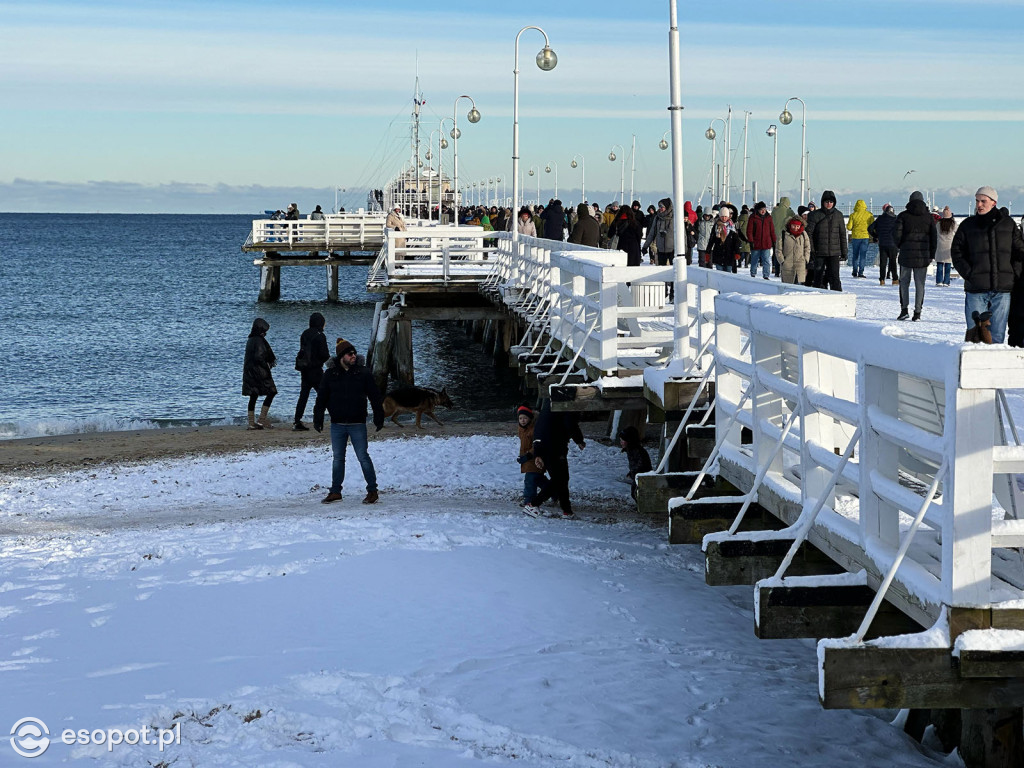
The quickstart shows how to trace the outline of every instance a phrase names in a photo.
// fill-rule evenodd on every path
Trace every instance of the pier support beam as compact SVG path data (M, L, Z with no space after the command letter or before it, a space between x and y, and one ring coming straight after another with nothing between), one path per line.
M260 289L258 299L259 302L271 302L279 300L280 296L280 278L281 266L262 266L261 270Z
M400 386L413 386L415 382L413 359L413 345L411 321L403 319L395 321L394 332L394 343L392 347L392 376Z
M339 266L334 264L326 266L327 273L328 293L327 298L329 302L338 302L339 298Z

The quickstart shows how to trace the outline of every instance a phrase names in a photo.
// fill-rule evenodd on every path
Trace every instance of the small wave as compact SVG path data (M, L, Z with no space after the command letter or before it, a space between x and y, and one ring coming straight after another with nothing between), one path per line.
M127 431L181 427L208 426L226 426L239 424L242 420L229 418L171 419L135 419L111 417L97 417L88 419L59 419L29 420L10 422L0 422L0 440L85 433Z

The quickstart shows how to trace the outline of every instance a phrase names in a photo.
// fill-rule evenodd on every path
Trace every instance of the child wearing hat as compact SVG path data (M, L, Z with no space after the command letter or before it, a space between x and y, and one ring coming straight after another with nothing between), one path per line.
M520 465L524 483L524 511L533 517L537 517L537 508L532 506L532 501L538 493L546 488L548 484L548 480L545 475L536 465L533 450L534 435L536 423L534 412L530 406L523 404L516 409L520 444L519 455L517 460Z

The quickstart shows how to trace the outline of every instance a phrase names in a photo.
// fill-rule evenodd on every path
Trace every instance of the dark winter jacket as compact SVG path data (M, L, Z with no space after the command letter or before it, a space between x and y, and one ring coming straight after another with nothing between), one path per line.
M578 219L567 242L598 248L600 244L600 225L593 216L589 207L584 203L580 203L577 207Z
M715 228L710 238L709 249L712 253L712 261L716 266L721 265L735 270L740 247L740 239L737 230L732 228L723 240L719 234L722 223L716 222Z
M653 242L659 255L675 255L674 232L674 217L671 199L666 198L659 201L659 204L664 206L665 210L657 212L651 226L649 227L643 247L645 251Z
M765 210L763 214L754 213L749 218L746 229L746 236L753 250L769 250L773 248L776 242L776 236L774 223L770 214Z
M609 229L609 237L618 236L617 249L627 254L627 266L639 266L641 262L641 239L642 229L632 220L627 218L628 214L619 213Z
M1024 238L1012 219L994 209L987 214L971 216L961 223L954 236L951 248L952 263L957 272L964 280L965 292L1010 292L1013 288L1015 279L1021 275L1024 264Z
M879 247L896 247L895 230L896 232L897 217L892 208L888 208L868 226L868 231L869 235L877 239Z
M366 405L367 399L372 407L374 424L379 430L384 424L383 399L376 385L371 371L365 366L363 358L358 356L354 365L346 369L335 356L330 358L321 380L314 408L314 427L319 430L323 428L325 408L330 415L332 423L351 424L365 423L367 414Z
M299 368L304 383L308 380L314 386L318 386L323 373L323 365L330 357L327 341L324 333L325 319L321 313L317 312L311 315L309 327L300 335L300 349L297 358L297 368L299 361L303 361L303 367Z
M544 232L543 237L558 241L564 241L564 236L565 214L564 210L559 202L555 201L545 209L541 215L543 222L543 230L537 229Z
M812 258L840 259L847 256L847 231L845 221L841 212L835 206L830 210L823 207L816 210L809 215L806 230L810 238Z
M570 440L580 445L584 445L584 439L576 415L571 412L552 412L549 400L545 400L536 422L533 447L533 454L546 462L551 458L565 458L568 454L568 445Z
M242 394L248 396L258 396L275 395L277 391L270 369L276 365L276 358L269 344L265 338L265 334L269 329L269 325L263 318L255 318L247 342L244 356Z
M899 249L898 263L901 267L914 268L925 268L934 260L937 244L937 236L935 224L927 205L922 199L911 199L905 210L898 215L895 231L895 240Z

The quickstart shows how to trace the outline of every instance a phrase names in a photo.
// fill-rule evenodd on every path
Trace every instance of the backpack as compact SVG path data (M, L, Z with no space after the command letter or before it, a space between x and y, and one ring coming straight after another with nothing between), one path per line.
M300 371L304 371L308 368L311 368L311 359L310 351L304 344L300 344L300 349L296 356L295 365L295 370Z

